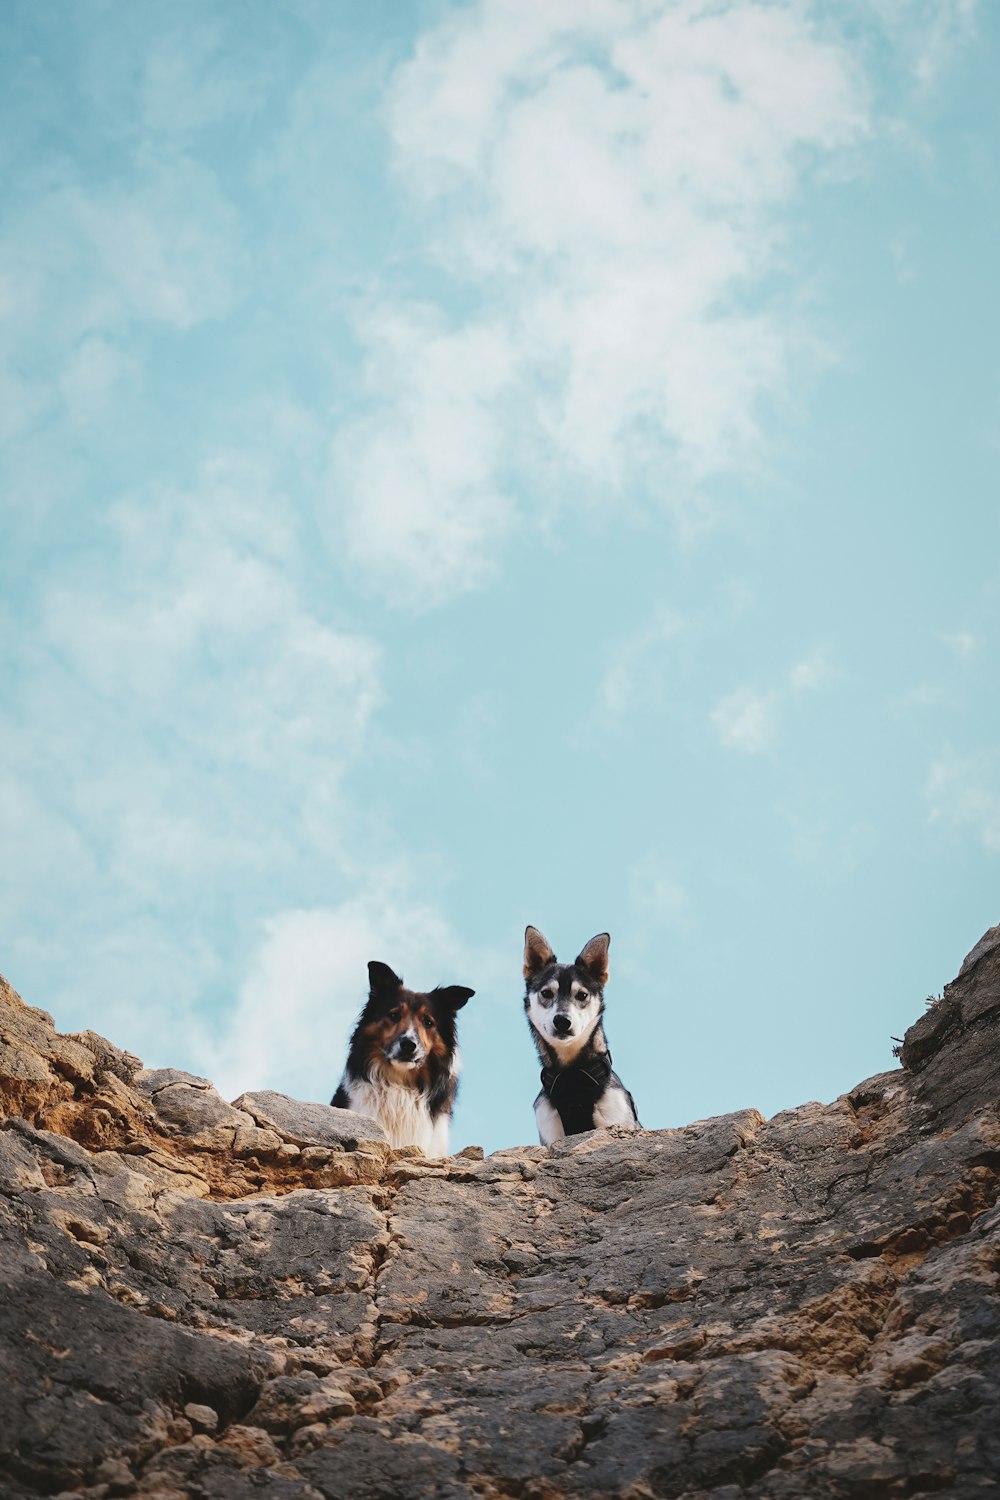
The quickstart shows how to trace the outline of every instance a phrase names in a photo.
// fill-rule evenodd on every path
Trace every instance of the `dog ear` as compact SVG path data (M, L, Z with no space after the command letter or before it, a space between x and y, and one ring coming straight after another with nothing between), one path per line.
M402 981L388 965L378 961L370 961L368 965L370 990L373 995L381 995L393 993L402 987Z
M530 925L525 930L525 942L523 972L525 979L528 979L555 961L555 954L544 935L536 928Z
M609 975L608 954L611 936L607 933L602 933L589 940L575 961L577 966L584 969L597 980L598 984L602 987L607 983Z
M450 986L436 989L433 997L455 1011L465 1006L469 999L475 994L474 990L461 986Z

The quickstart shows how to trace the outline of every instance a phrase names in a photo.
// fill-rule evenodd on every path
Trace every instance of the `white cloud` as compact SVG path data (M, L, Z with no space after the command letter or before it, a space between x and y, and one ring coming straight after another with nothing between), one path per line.
M5 443L33 424L46 408L46 391L41 382L22 377L12 366L16 363L12 360L6 369L0 362L0 441Z
M841 814L815 804L797 807L781 804L777 810L786 820L789 833L789 853L797 863L819 873L827 881L834 882L853 874L870 850L873 837L871 826L861 821L849 821Z
M929 678L917 683L893 700L894 706L908 709L941 708L946 705L954 709L958 705L961 688L961 674L966 674L975 666L982 644L981 637L967 628L950 632L939 632L936 638L947 650L951 659L951 669L934 679Z
M743 687L724 697L712 712L711 717L723 746L750 754L758 754L773 747L778 735L778 712L781 700L778 692L760 693L748 687Z
M650 853L638 860L629 872L628 881L629 899L642 928L686 928L691 922L691 902L687 888L676 872L661 855Z
M367 963L371 958L385 961L418 990L449 983L476 984L485 960L462 943L436 908L408 896L394 870L379 872L378 888L337 906L282 911L265 922L262 942L248 960L238 1001L226 1021L226 1035L216 1046L211 1068L218 1089L230 1099L245 1089L270 1087L297 1097L328 1101L338 1083L351 1033L367 994Z
M804 6L744 0L710 6L697 0L666 5L605 0L582 4L559 0L541 9L524 0L488 0L453 14L422 39L395 79L389 114L404 166L417 175L417 186L434 197L475 179L514 239L549 250L584 237L584 254L594 238L626 240L626 225L660 221L661 207L679 181L704 198L741 202L784 194L789 183L789 155L797 145L838 145L859 127L859 100L848 57L810 22ZM588 172L535 173L532 155L546 168L587 167ZM554 137L535 127L550 125Z
M245 263L235 215L212 172L191 159L180 157L170 163L148 166L133 182L89 188L63 165L14 199L0 235L0 436L11 437L28 430L46 415L67 415L83 424L98 416L126 378L133 381L141 374L141 361L126 345L135 328L157 326L183 332L230 312L241 293Z
M19 854L3 891L15 949L42 928L65 963L89 973L88 988L125 1022L122 1038L146 1049L145 1033L169 1033L171 1015L207 998L213 978L249 924L294 892L328 891L344 878L346 830L357 818L343 791L344 778L367 747L369 725L380 699L380 651L371 639L318 614L301 591L302 547L291 509L257 461L227 455L206 466L190 490L153 488L118 505L99 551L55 560L35 618L1 638L6 695L0 713L5 768L0 787L0 840ZM166 978L173 962L186 977L172 995ZM217 934L198 960L200 933Z
M58 196L47 206L53 218L68 228L96 274L95 287L81 312L90 326L107 327L110 323L130 319L160 323L183 331L230 310L243 272L242 255L233 211L222 196L215 175L193 160L182 158L145 178L138 187L96 194L74 189Z
M939 707L947 701L948 695L947 691L942 685L925 682L919 684L903 693L898 700L901 707L908 708L914 708L921 709L926 708Z
M975 34L982 7L981 0L875 0L874 9L916 82L922 87L932 86L951 63L957 51L968 44Z
M964 754L947 752L932 764L924 790L931 822L940 822L956 830L971 832L989 853L1000 853L1000 750L994 749Z
M84 424L94 420L106 412L112 397L125 379L136 379L136 362L97 334L84 337L68 357L61 374L59 383L67 413L71 420Z
M891 237L888 247L895 271L897 282L902 286L910 284L917 279L917 271L911 235L905 231L900 231Z
M109 576L95 580L89 559L82 578L51 588L44 609L44 630L49 641L71 665L78 681L128 702L132 710L224 761L292 774L305 758L327 757L331 766L358 748L377 698L378 651L369 639L320 622L302 606L294 579L295 543L290 509L280 495L272 492L253 463L230 457L207 465L192 493L164 490L121 503L111 519L117 541Z
M159 323L183 330L230 310L244 264L233 210L225 198L213 173L197 162L183 157L145 171L137 183L88 189L74 176L65 176L30 197L20 211L8 216L0 246L0 276L11 289L14 335L24 337L33 331L47 343L55 337L69 342L91 332L103 337L131 321Z
M477 586L490 571L500 542L511 522L511 503L503 490L500 410L511 378L511 349L499 330L473 326L450 332L431 311L403 307L371 320L366 329L368 346L367 385L379 401L374 411L343 428L334 444L332 474L334 523L344 525L350 557L396 601L420 608Z
M158 141L186 138L226 117L247 116L260 102L266 57L257 58L257 67L250 66L245 56L234 65L234 44L238 49L238 37L224 32L220 16L205 16L198 6L192 14L171 25L173 17L168 15L168 30L152 45L141 48L135 80L142 123L146 131Z
M669 647L688 629L687 622L675 612L665 608L655 610L652 620L630 637L614 644L601 682L600 693L602 708L608 722L615 725L637 704L661 702L664 690L665 660Z
M387 105L400 179L426 215L426 253L452 276L447 303L465 308L416 325L407 304L389 298L362 330L385 399L338 444L338 475L348 509L347 536L354 558L393 596L407 571L445 596L479 580L511 519L504 479L532 465L548 477L540 510L650 484L668 507L681 481L746 461L759 442L761 410L784 396L790 368L808 339L791 309L748 298L779 263L784 218L806 172L859 140L868 128L864 90L849 47L815 24L804 6L745 0L710 6L695 0L669 5L613 0L533 5L524 0L483 0L451 14L423 37L393 78Z
M782 685L765 692L748 685L738 688L720 701L712 712L711 717L723 746L749 754L758 754L773 748L779 739L783 715L790 700L804 693L815 691L829 684L837 674L825 653L817 650L793 665Z
M961 630L955 632L942 634L941 639L960 661L968 661L977 651L978 643L976 636L968 630Z
M821 651L817 651L793 665L788 676L788 686L793 693L799 693L813 691L827 685L836 674L826 654Z

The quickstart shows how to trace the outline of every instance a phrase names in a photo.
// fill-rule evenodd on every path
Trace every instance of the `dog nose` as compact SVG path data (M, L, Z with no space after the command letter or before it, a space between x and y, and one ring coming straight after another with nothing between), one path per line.
M398 1046L398 1053L401 1058L408 1060L414 1056L416 1049L416 1043L414 1039L405 1036L399 1039Z
M567 1036L572 1028L572 1022L570 1017L564 1014L556 1014L553 1018L553 1027L557 1034L561 1036Z

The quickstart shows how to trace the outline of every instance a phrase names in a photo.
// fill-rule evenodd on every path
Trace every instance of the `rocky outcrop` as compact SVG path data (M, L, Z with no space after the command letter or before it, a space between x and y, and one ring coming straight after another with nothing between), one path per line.
M168 1069L152 1072L93 1033L59 1037L47 1016L0 989L0 1235L0 1471L10 1500L42 1495L365 1500L583 1496L674 1497L972 1497L995 1491L1000 1465L1000 1111L1000 928L972 952L959 977L906 1034L899 1069L868 1080L831 1105L808 1104L765 1121L753 1110L634 1137L595 1132L561 1144L430 1161L388 1149L376 1124L354 1114L257 1093L226 1104L205 1080Z

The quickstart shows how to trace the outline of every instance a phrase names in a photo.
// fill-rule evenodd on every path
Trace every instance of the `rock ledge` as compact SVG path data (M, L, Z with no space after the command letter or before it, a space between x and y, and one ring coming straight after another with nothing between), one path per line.
M390 1150L373 1120L266 1092L223 1101L207 1080L170 1069L151 1071L92 1032L65 1037L0 979L0 1280L0 1471L9 1500L45 1495L230 1500L260 1493L281 1500L514 1500L585 1496L703 1500L979 1496L995 1492L1000 1471L1000 927L974 948L957 979L905 1035L901 1068L866 1081L831 1105L808 1104L765 1121L753 1109L639 1137L597 1132L559 1144L434 1161Z

